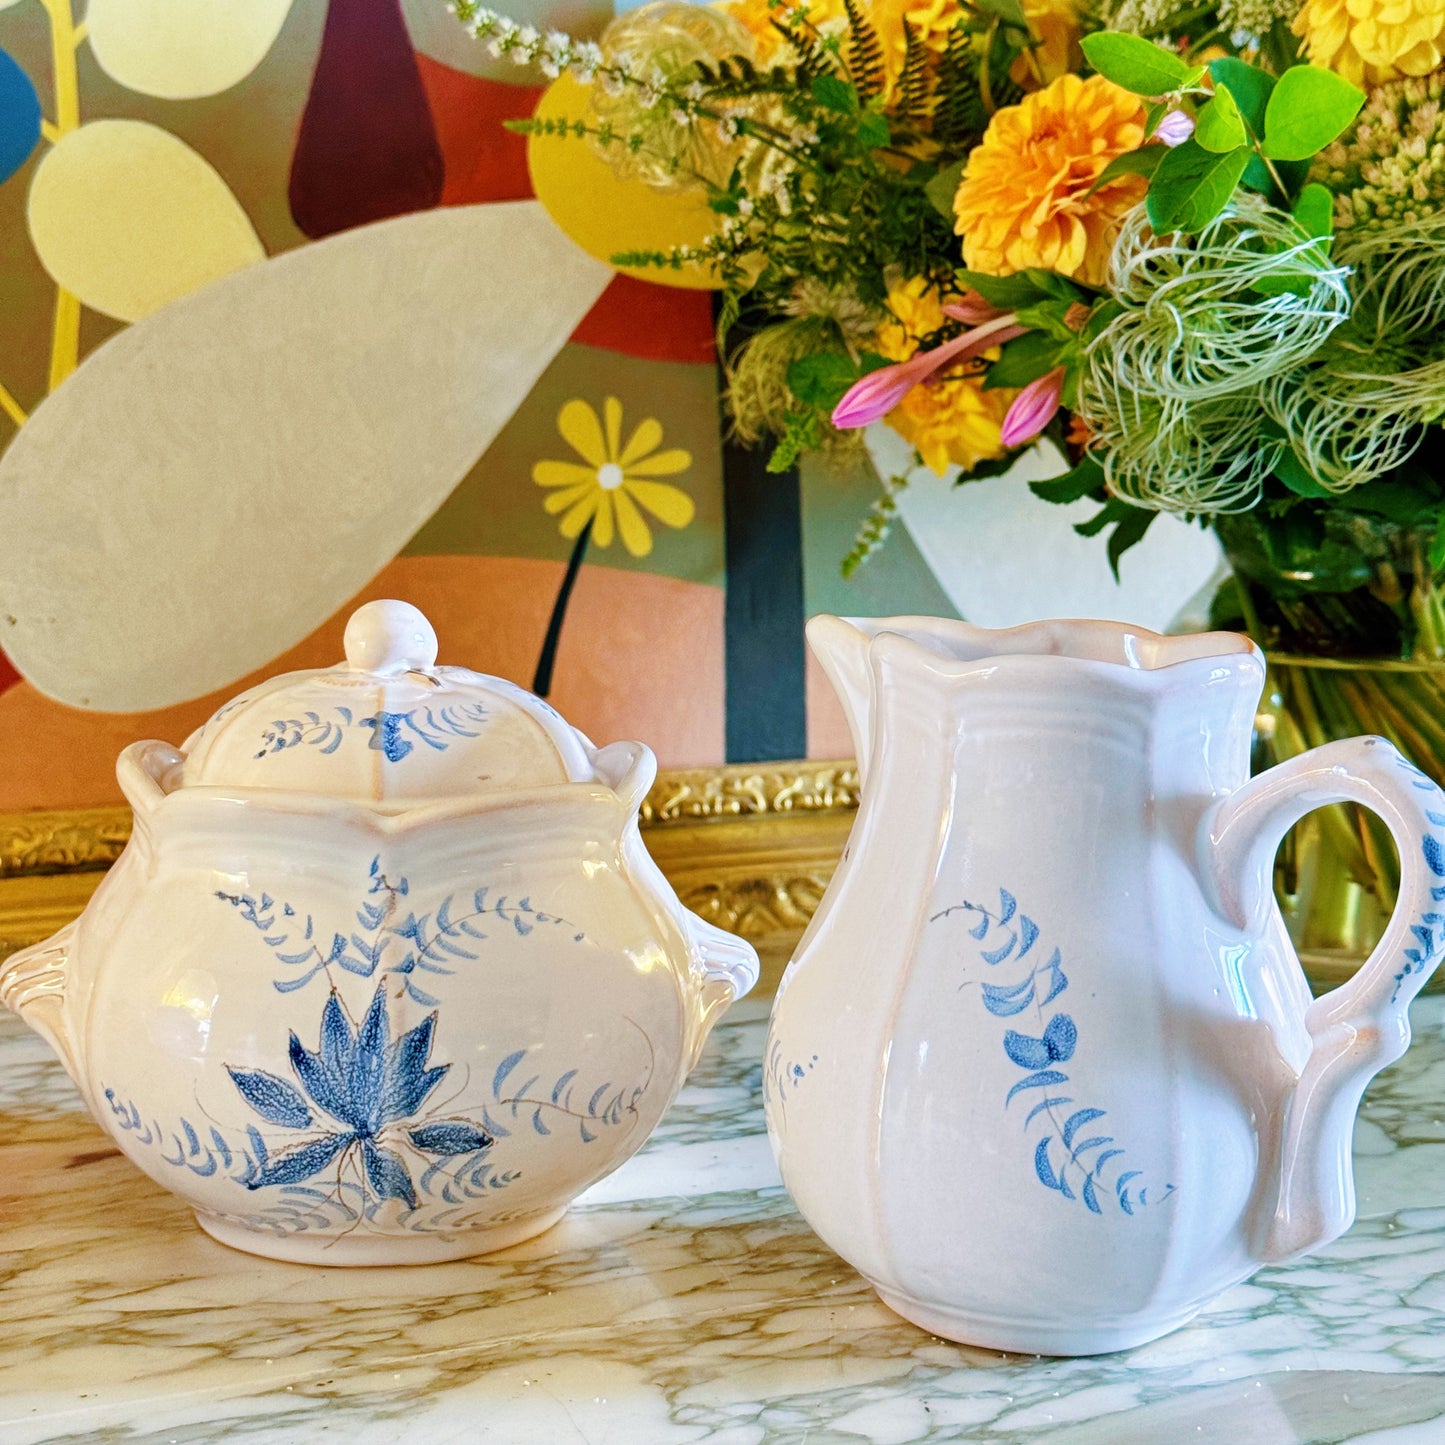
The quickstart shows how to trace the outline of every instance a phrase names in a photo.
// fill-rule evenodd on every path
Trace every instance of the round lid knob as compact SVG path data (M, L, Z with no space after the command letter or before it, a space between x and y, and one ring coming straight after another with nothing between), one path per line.
M383 675L394 675L413 670L425 670L434 667L438 653L437 636L429 621L419 609L406 602L383 599L365 604L352 615L345 629L344 646L348 666L354 671Z

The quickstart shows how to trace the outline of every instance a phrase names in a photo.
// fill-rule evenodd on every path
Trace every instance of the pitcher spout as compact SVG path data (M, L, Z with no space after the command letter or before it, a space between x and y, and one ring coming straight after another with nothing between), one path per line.
M809 619L806 630L807 639L843 708L861 778L868 765L874 728L873 684L869 650L872 634L848 619L822 614Z

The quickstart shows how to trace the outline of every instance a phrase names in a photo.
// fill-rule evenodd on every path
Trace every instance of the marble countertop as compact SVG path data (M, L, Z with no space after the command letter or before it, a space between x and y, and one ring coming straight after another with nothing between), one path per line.
M1445 1428L1445 1002L1427 997L1415 1004L1415 1047L1370 1088L1355 1139L1361 1217L1349 1234L1309 1260L1260 1272L1179 1333L1128 1353L1073 1361L1011 1356L944 1343L900 1321L807 1229L782 1190L766 1141L758 1094L767 1001L746 1001L723 1022L689 1085L643 1152L581 1199L561 1225L526 1245L478 1260L419 1268L333 1271L274 1263L230 1251L202 1235L183 1206L132 1168L88 1118L59 1066L17 1020L0 1016L0 1442L229 1442L280 1445L337 1439L352 1445L494 1441L644 1445L708 1441L716 1445L1047 1441L1051 1445L1178 1445L1182 1443L1440 1445Z

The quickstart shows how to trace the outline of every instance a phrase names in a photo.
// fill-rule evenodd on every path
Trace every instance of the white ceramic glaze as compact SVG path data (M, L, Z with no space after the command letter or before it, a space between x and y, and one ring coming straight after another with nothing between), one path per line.
M1175 1329L1231 1283L1336 1238L1355 1215L1349 1144L1365 1083L1409 1044L1408 1006L1445 949L1445 794L1381 738L1334 742L1249 781L1250 728L1264 679L1264 659L1248 640L1224 633L1170 638L1107 622L1047 622L996 632L926 618L857 621L815 617L808 636L846 707L863 771L863 802L841 865L785 975L774 1008L763 1077L769 1131L787 1186L808 1222L903 1316L949 1339L1030 1353L1087 1354L1135 1345ZM1347 798L1379 812L1402 856L1400 904L1378 950L1348 984L1313 1002L1272 896L1272 857L1285 831L1310 809Z
M437 641L424 616L403 602L374 602L357 611L346 632L347 664L272 680L224 707L179 750L151 741L125 749L117 773L136 816L132 838L79 921L45 943L0 963L0 997L53 1044L98 1119L138 1167L191 1204L204 1228L223 1243L277 1258L331 1264L421 1263L475 1254L523 1240L554 1223L572 1198L638 1150L671 1101L720 1013L757 980L753 949L686 911L645 850L637 821L656 763L640 742L596 749L545 703L506 681L435 664Z

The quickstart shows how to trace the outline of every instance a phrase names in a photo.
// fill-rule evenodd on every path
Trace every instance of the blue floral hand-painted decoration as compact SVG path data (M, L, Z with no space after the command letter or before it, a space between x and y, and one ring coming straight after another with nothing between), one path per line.
M1404 961L1400 970L1394 977L1395 986L1390 1002L1395 1002L1406 979L1413 973L1423 973L1434 964L1445 947L1445 913L1432 910L1422 913L1410 929L1416 946L1403 949ZM1432 900L1445 905L1445 847L1437 836L1427 833L1422 836L1422 854L1431 874L1442 882L1431 887ZM1433 792L1436 785L1428 775L1404 758L1400 756L1396 761L1401 770L1412 777L1412 785L1421 791ZM1427 809L1426 817L1435 827L1445 828L1445 813Z
M1061 1091L1070 1084L1070 1075L1060 1067L1074 1057L1080 1034L1070 1013L1045 1011L1070 985L1057 947L1043 963L1030 963L1027 972L1008 983L984 982L981 999L991 1016L1015 1018L1031 1008L1042 1026L1037 1036L1012 1027L1003 1034L1003 1050L1011 1062L1027 1072L1006 1092L1005 1109L1019 1096L1033 1096L1023 1126L1028 1131L1040 1117L1055 1127L1035 1144L1034 1167L1039 1181L1068 1200L1080 1199L1091 1213L1103 1214L1100 1195L1108 1166L1125 1154L1109 1133L1085 1133L1088 1126L1105 1117L1107 1110L1090 1107L1073 1108L1075 1100ZM968 901L935 914L932 923L961 912L978 918L967 934L978 943L979 958L990 968L1025 962L1041 935L1036 922L1018 910L1015 896L1000 888L997 911ZM1136 1187L1141 1171L1116 1168L1111 1184L1118 1207L1125 1216L1150 1203L1149 1186ZM1152 1201L1157 1204L1175 1192L1169 1184Z
M489 716L487 705L477 702L436 707L421 707L405 711L382 711L358 716L350 707L336 706L328 717L311 710L299 717L274 719L265 731L255 757L259 759L298 747L315 747L324 755L334 754L352 730L368 736L368 749L382 752L388 762L401 762L420 744L439 752L445 751L455 739L481 737L480 725Z
M372 978L380 972L401 975L405 994L425 1008L438 1002L423 984L424 975L450 976L455 970L447 965L475 961L491 927L499 925L524 938L538 928L563 930L578 944L586 937L565 919L533 908L529 897L514 898L481 886L464 895L448 895L433 912L417 913L403 905L411 890L405 875L392 882L382 870L379 858L372 858L367 894L355 912L355 926L341 930L322 928L311 914L300 915L291 905L266 894L216 892L216 898L229 905L259 933L289 976L273 981L277 992L296 992L321 974L334 986L338 973Z
M434 1161L429 1156L469 1155L491 1148L494 1139L464 1120L416 1120L420 1109L450 1070L451 1065L428 1066L437 1017L434 1011L420 1025L392 1039L385 984L379 985L359 1029L353 1027L337 994L333 990L323 1012L317 1050L308 1050L293 1030L289 1037L289 1056L296 1084L264 1070L228 1069L242 1097L265 1123L305 1132L307 1136L281 1153L271 1154L258 1133L252 1139L260 1165L248 1188L301 1183L335 1166L356 1169L378 1199L397 1199L414 1210L418 1201L406 1154L414 1154L424 1168Z
M580 945L586 937L569 922L482 886L420 914L409 906L410 884L404 876L391 881L375 858L353 930L332 933L269 894L215 894L257 932L278 961L297 974L273 981L279 993L295 994L319 976L329 985L311 1049L294 1027L286 1032L289 1071L227 1064L239 1108L251 1114L250 1122L162 1125L112 1089L102 1090L119 1128L170 1166L203 1177L222 1175L249 1191L274 1190L274 1201L256 1215L257 1226L279 1234L343 1230L371 1221L390 1200L403 1205L402 1227L411 1232L448 1230L468 1218L472 1203L516 1183L522 1171L493 1161L520 1128L544 1137L574 1127L584 1146L634 1124L652 1077L651 1040L637 1027L650 1061L640 1081L584 1083L576 1066L554 1075L532 1067L532 1049L518 1048L504 1055L491 1074L489 1094L478 1095L465 1081L438 1107L437 1091L456 1066L431 1059L443 1015L435 1000L416 985L417 973L451 974L448 964L475 961L498 928L519 939L546 931ZM375 981L359 1025L347 1009L342 989L349 974ZM402 1010L415 1002L432 1009L420 1022L404 1028Z

